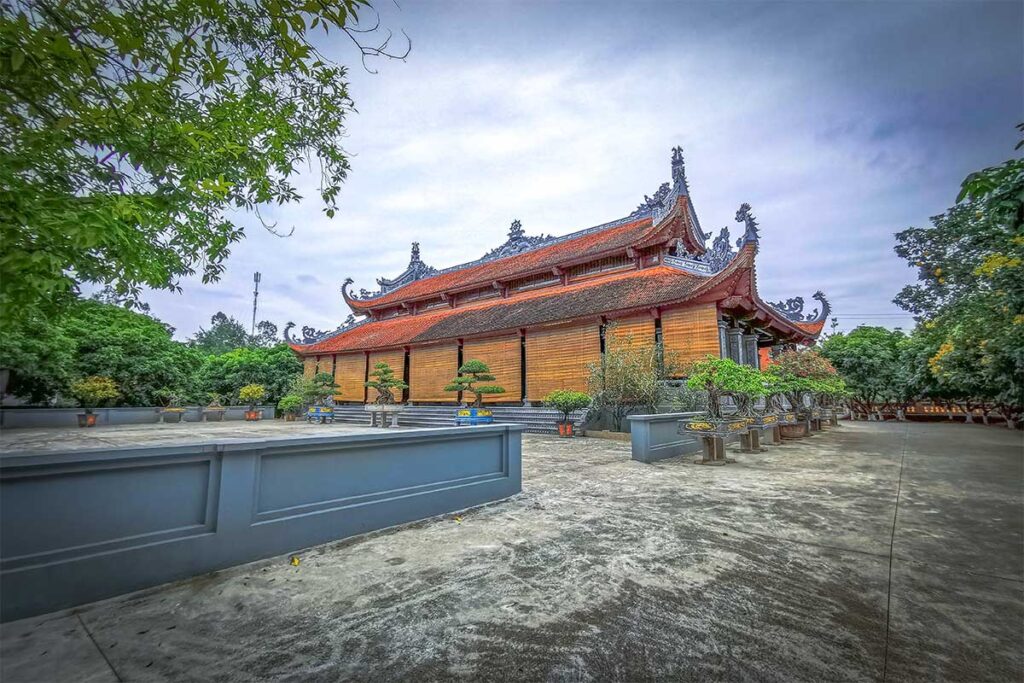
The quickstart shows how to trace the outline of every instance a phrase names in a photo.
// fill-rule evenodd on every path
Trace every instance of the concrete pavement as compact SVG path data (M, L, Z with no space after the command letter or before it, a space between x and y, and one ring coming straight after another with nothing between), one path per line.
M485 680L921 680L1020 681L1024 675L1024 460L1020 432L972 425L844 423L842 427L756 455L736 454L736 464L708 469L681 457L646 466L630 460L626 442L529 436L524 439L524 493L505 502L305 551L297 568L282 557L63 612L1 626L0 672L5 682L40 680L429 680L457 678Z

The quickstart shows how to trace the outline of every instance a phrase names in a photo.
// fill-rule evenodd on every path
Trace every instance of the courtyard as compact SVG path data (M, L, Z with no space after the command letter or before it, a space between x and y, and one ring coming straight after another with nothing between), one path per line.
M297 566L280 557L65 611L2 625L3 681L528 679L532 680L966 680L1019 681L1024 673L1024 472L1020 432L969 425L899 423L844 423L841 427L718 467L701 467L682 457L647 466L629 459L629 443L524 435L523 493L498 503L299 552ZM187 432L170 425L88 431L88 437L128 446L147 438L179 439ZM45 446L64 448L77 430L5 433L5 449ZM253 424L188 426L193 438L236 438ZM269 436L322 432L305 424L270 422L257 426Z

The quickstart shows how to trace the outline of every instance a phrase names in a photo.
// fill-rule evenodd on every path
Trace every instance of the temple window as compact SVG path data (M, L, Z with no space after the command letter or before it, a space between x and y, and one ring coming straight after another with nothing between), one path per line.
M621 256L611 257L597 260L584 264L573 267L569 272L569 277L570 281L602 273L613 271L626 270L634 267L634 260L627 256L623 255Z

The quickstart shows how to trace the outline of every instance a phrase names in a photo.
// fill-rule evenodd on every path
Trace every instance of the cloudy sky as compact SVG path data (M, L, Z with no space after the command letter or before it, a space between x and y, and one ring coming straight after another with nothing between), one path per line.
M380 0L383 25L410 35L414 46L406 62L375 62L376 76L363 71L352 46L338 38L321 46L339 62L351 65L351 92L359 112L349 119L345 147L354 157L340 212L333 220L324 217L311 177L300 182L307 200L269 214L294 236L277 238L243 216L248 238L233 249L225 278L215 286L185 281L183 294L149 292L153 312L186 338L219 310L249 322L253 271L262 272L259 318L332 329L349 313L338 291L345 276L370 290L377 276L393 277L406 267L411 241L420 241L424 261L439 268L474 259L504 241L510 221L519 218L529 233L563 234L624 216L669 177L670 147L683 146L693 200L705 231L730 226L739 203L751 203L763 229L757 276L762 297L771 300L825 290L844 329L860 324L911 325L890 300L915 275L892 253L894 231L925 223L951 203L965 174L1012 157L1016 123L1024 119L1024 4L1017 2L776 2L770 3L402 2L402 7Z

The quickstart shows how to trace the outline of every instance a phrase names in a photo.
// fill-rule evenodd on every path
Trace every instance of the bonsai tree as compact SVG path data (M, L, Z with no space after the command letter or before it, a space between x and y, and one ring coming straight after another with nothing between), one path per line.
M444 387L444 391L455 392L469 392L474 395L473 406L477 408L482 407L484 395L492 395L505 393L505 389L501 386L484 384L479 386L478 382L492 382L497 378L490 373L489 367L480 360L469 360L458 369L459 375L454 378Z
M120 393L112 379L101 376L89 376L75 382L70 386L71 393L81 404L87 414L91 414L93 409L102 403L118 398Z
M239 400L248 405L250 411L255 411L258 404L266 398L266 390L264 386L259 384L250 384L243 387L239 390Z
M773 361L768 370L768 374L774 376L779 393L784 395L794 411L805 412L807 408L804 404L804 397L808 396L814 399L822 386L821 381L835 381L837 377L836 370L828 360L815 350L789 350L778 355Z
M766 394L765 384L760 372L748 366L738 364L730 359L722 359L709 356L704 360L696 363L691 367L687 384L688 389L705 391L708 397L707 412L711 419L724 419L723 399L730 396L735 400L739 415L749 415L755 399Z
M300 412L303 404L303 400L301 396L294 394L287 394L280 399L276 407L284 414L294 416Z
M375 403L383 405L391 404L395 404L395 398L392 390L403 390L408 388L408 385L395 377L394 372L386 362L377 362L374 367L374 371L369 374L376 379L364 383L366 387L375 389L378 393Z
M591 402L590 396L583 392L568 390L556 390L544 397L543 402L545 406L553 408L559 411L562 415L561 423L569 423L571 414L574 412L587 408Z
M180 409L185 401L180 394L171 389L165 387L155 392L157 398L165 409Z
M299 397L301 402L305 405L323 405L330 398L337 394L339 386L335 382L332 374L324 372L308 378L300 374L295 377L288 393Z

